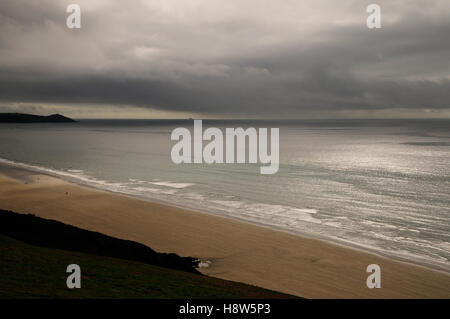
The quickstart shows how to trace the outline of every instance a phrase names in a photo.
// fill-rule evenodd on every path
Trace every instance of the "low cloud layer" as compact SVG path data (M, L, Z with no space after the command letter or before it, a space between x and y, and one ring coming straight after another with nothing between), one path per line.
M294 1L256 0L234 1L199 0L180 1L170 0L114 1L110 0L78 1L82 14L82 29L66 28L66 7L71 1L47 0L43 1L5 0L0 3L0 109L21 111L24 105L38 105L41 110L47 105L76 106L86 114L98 107L146 109L184 114L204 114L209 116L292 117L318 117L343 116L354 114L376 116L377 112L395 117L407 117L411 115L432 114L436 117L448 117L450 106L450 40L450 7L447 0L377 1L382 10L382 29L367 29L365 22L367 17L365 1Z

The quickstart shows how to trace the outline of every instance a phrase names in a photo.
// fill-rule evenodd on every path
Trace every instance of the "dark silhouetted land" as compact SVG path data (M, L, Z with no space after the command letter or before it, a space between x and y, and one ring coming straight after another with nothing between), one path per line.
M0 123L68 123L77 122L74 120L59 114L54 114L47 116L34 115L30 114L14 113L0 113Z

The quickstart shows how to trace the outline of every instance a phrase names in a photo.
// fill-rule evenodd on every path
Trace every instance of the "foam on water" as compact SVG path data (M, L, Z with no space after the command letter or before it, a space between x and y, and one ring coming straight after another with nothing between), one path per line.
M167 181L162 181L160 182L151 182L151 184L162 186L171 187L171 188L175 188L179 189L188 187L194 185L193 183L178 183Z

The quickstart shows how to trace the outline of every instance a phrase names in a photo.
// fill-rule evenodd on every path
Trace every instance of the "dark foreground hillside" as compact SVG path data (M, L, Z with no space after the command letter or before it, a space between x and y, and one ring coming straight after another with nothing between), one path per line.
M119 239L95 232L82 229L56 221L45 219L29 214L19 214L8 211L0 210L0 234L2 234L33 245L74 251L97 255L126 259L185 271L195 273L199 273L196 269L197 263L196 258L188 257L181 257L175 254L158 253L145 245L132 241Z
M21 215L21 220L24 227L30 222L27 229L32 232L26 236L22 230L15 237L22 240L12 238L13 230L5 231L8 223L14 229L18 228L6 218L0 219L0 266L1 270L0 279L0 298L166 298L170 299L199 298L290 298L290 296L256 287L206 276L190 272L152 265L147 263L102 255L102 246L94 242L98 254L86 253L71 251L66 248L53 248L38 246L38 242L42 243L46 240L35 240L31 238L41 231L31 231L31 227L39 227L39 222L35 223L30 221L42 220L29 215ZM67 275L66 270L68 264L78 264L81 269L81 289L67 289L66 284ZM49 222L65 229L70 226L43 219L45 223ZM15 215L20 215L0 210L0 216ZM62 239L56 246L62 246L66 239ZM103 242L107 246L108 238L116 239L106 236ZM91 233L81 229L83 234ZM33 245L28 244L33 241Z

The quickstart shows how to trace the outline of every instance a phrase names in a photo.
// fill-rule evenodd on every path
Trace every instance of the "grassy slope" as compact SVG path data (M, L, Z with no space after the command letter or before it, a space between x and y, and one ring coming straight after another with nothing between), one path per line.
M136 242L116 238L96 232L90 231L76 227L53 220L45 219L29 214L21 214L8 211L0 210L0 234L4 235L35 246L66 250L95 255L130 260L167 268L180 270L198 274L196 267L198 263L196 258L192 257L181 257L175 254L159 253L144 245Z
M184 298L289 298L290 296L243 284L137 262L56 249L33 246L0 234L0 298ZM66 266L73 263L80 265L82 277L81 289L67 289L66 284Z

